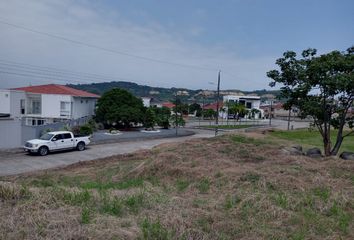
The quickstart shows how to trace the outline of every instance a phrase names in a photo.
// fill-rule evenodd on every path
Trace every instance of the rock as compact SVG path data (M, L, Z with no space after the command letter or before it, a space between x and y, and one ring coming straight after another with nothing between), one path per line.
M300 151L299 148L291 147L286 147L282 149L281 148L281 152L288 155L303 155L302 149L302 147Z
M352 152L344 152L340 154L340 158L344 159L345 160L354 160L354 153Z
M301 145L295 145L291 147L295 149L296 149L302 152L303 149Z
M312 149L308 149L306 152L306 156L314 158L322 157L322 154L320 149L318 148L310 148Z

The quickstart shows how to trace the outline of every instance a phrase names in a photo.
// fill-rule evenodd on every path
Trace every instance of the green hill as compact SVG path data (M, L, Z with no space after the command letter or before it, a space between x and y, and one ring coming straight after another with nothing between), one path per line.
M138 97L152 97L160 101L170 101L174 98L174 94L179 91L179 98L184 101L191 102L201 102L204 95L205 102L211 102L215 101L216 95L216 91L198 89L196 90L181 88L169 88L153 87L145 85L141 85L131 82L117 81L112 82L108 82L87 84L69 85L68 86L100 95L113 88L119 88L127 90L133 94ZM279 91L277 90L273 90L271 91L263 89L263 90L248 91L234 90L222 90L220 95L230 94L232 93L249 95L250 94L255 94L262 97L267 98L269 94L274 96L278 95Z

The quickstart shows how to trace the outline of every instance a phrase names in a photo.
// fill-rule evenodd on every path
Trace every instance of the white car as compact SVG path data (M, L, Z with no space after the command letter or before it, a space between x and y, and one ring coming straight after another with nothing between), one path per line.
M86 145L90 144L90 136L75 136L72 132L66 131L55 131L53 132L49 132L45 134L38 139L33 139L26 142L24 148L25 151L31 153L37 153L42 156L46 155L50 152L71 149L76 149L80 151L85 150Z

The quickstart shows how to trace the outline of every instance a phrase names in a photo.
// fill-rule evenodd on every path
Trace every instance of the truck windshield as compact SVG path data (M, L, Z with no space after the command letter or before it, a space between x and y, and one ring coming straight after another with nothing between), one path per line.
M47 133L43 135L39 138L42 140L50 140L53 136L53 134L52 134Z

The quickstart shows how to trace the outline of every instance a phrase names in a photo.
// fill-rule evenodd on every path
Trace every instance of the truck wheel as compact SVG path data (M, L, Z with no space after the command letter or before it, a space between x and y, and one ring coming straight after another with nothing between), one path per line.
M82 151L85 150L85 143L83 142L79 142L77 145L77 149L78 151Z
M47 155L49 151L47 147L43 146L39 148L38 152L40 156L46 156Z

